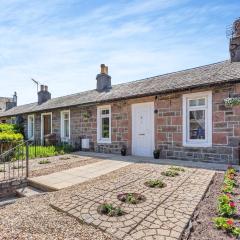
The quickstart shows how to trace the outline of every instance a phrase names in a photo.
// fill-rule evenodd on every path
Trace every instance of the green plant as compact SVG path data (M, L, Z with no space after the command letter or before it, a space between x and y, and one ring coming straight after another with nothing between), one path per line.
M233 219L226 218L222 217L216 217L218 218L214 218L214 220L213 220L215 224L215 226L219 229L225 230L226 232L231 234L237 237L239 237L240 235L240 227L236 226L235 227L235 223Z
M37 163L41 164L47 164L51 163L51 161L47 159L46 160L42 160Z
M222 189L222 192L227 193L228 193L232 194L233 192L233 186L228 185L224 185Z
M166 171L161 173L163 176L172 177L178 176L180 174L176 171L170 170L166 170Z
M14 142L23 140L23 136L19 131L19 130L15 124L11 124L1 123L0 126L0 141L10 141Z
M99 206L98 211L102 214L104 214L110 216L120 216L124 213L123 212L120 207L114 207L113 204L109 203L104 203Z
M237 209L235 203L232 201L227 202L229 203L223 203L225 202L220 203L219 201L218 208L219 214L222 216L230 216L234 215L237 211Z
M173 171L185 172L184 171L186 170L184 168L173 166L172 165L169 169Z
M155 188L162 188L166 186L166 185L162 180L158 179L151 179L145 182L147 183L145 183L148 187Z
M235 187L237 184L236 185L236 180L234 179L225 178L224 180L224 184L227 186Z
M226 175L231 174L235 175L236 173L236 169L235 169L231 167L229 167L226 172Z
M123 202L132 204L136 204L144 200L144 198L141 194L135 193L123 193L121 194L120 194L117 196L119 200Z
M230 107L237 105L239 105L240 103L240 98L237 97L233 98L229 98L231 97L224 99L224 102L226 106L232 106Z
M224 194L222 196L221 194L218 198L218 203L221 204L228 204L231 200L231 199L230 195Z

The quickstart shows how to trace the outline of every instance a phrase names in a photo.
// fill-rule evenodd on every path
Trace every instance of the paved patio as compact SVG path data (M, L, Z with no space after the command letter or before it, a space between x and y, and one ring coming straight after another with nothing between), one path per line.
M133 163L129 162L126 162L114 160L103 160L103 158L100 162L92 163L79 167L57 172L50 174L37 177L29 178L30 182L47 188L53 190L59 190L73 185L82 183L96 177L106 174L110 172L129 165Z
M215 173L214 171L208 170L189 168L185 168L185 172L180 172L180 175L175 177L165 177L160 174L170 166L165 166L153 164L134 164L124 168L124 171L118 170L114 178L105 179L101 179L90 184L88 188L82 190L80 185L73 190L69 189L68 191L61 192L61 198L56 198L50 203L53 208L66 213L82 222L89 224L109 234L114 238L127 240L134 239L160 239L167 240L180 239L181 235L188 223L196 207L204 195ZM120 206L126 214L118 217L111 217L97 213L98 206L103 202L112 203L116 206ZM146 197L146 201L135 205L120 202L117 198L118 193L130 193L133 192L141 193ZM168 185L164 188L160 189L155 189L149 188L144 185L145 181L154 178L161 178ZM117 173L122 171L122 175Z

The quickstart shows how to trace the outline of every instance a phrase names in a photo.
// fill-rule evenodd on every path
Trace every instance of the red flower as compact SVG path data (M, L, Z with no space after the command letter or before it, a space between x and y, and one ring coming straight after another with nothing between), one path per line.
M229 203L230 207L235 207L235 203L233 202L231 202Z
M229 219L225 222L229 225L233 225L234 223L232 219Z

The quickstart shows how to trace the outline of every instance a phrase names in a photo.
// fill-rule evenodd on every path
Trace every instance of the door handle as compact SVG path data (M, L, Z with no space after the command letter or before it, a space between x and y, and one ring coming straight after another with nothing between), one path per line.
M144 136L146 134L139 134L140 136Z

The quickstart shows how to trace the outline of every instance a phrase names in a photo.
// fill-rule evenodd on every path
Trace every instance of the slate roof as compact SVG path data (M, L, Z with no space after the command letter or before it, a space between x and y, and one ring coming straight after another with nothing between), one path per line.
M24 113L28 113L48 110L78 105L83 105L93 103L97 103L130 98L152 95L177 91L193 88L225 83L230 82L240 82L240 62L231 63L229 60L221 62L203 66L185 70L166 74L152 77L132 82L115 85L113 85L111 90L107 92L99 92L95 90L86 91L62 97L54 98L40 105L38 103L34 103L18 106L4 112L0 113L0 116L12 116Z

